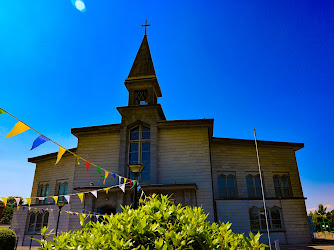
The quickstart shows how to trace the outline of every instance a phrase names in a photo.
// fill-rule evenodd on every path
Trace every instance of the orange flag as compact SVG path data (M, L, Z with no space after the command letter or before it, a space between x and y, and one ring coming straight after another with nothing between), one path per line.
M105 184L105 182L109 174L109 172L105 170L105 178L103 184Z
M7 134L6 138L8 138L24 132L29 129L31 128L20 121L19 122L15 124L14 128Z
M59 147L59 151L57 156L57 160L55 164L56 165L60 160L63 155L66 151L66 149L60 146Z

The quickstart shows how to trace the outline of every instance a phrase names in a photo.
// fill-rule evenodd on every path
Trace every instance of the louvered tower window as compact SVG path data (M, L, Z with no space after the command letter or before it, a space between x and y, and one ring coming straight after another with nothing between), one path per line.
M141 90L139 91L135 91L135 105L147 105L148 103L148 94L147 90Z

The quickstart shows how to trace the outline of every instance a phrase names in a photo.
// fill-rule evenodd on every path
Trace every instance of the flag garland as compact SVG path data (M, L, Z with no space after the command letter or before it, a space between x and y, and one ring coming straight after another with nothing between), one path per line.
M76 157L78 165L80 165L80 161L78 160L82 160L85 161L86 165L86 175L88 171L88 170L91 165L95 166L101 177L104 178L104 185L109 174L110 173L111 173L112 177L116 178L116 176L124 178L126 181L126 178L117 174L110 172L103 168L100 167L93 163L88 161L82 157L71 151L61 146L61 145L47 137L35 129L22 122L22 121L10 113L1 108L0 109L0 114L5 113L6 113L18 121L15 125L13 129L7 134L6 138L8 138L19 134L31 129L40 135L33 143L31 150L35 148L48 141L50 141L59 146L59 149L56 162L55 164L58 164L65 152L69 152L71 154L75 157ZM101 176L101 169L105 171L105 176Z

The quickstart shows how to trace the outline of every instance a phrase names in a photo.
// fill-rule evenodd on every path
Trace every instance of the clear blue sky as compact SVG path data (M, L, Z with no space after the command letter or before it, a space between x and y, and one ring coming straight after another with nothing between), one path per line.
M144 31L140 26L147 19L152 26L148 28L148 38L157 76L164 96L160 100L168 120L181 119L215 118L214 136L220 137L253 139L253 127L257 130L258 139L305 143L305 148L297 152L297 160L308 208L313 208L319 203L334 205L334 166L333 162L334 120L333 116L334 16L334 1L328 1L137 1L85 0L87 11L82 13L75 9L70 0L41 1L0 1L0 106L20 118L28 124L68 148L76 146L77 139L70 133L70 128L115 123L120 123L120 116L115 107L127 105L127 91L123 83L128 74L142 39ZM26 162L28 157L57 151L57 147L49 142L30 152L31 144L38 135L31 131L8 139L4 136L11 130L16 121L7 115L0 115L0 196L17 195L30 197L35 165Z

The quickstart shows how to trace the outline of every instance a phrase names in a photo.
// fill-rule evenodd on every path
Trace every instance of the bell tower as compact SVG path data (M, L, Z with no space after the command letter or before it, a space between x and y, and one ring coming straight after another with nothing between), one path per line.
M129 92L128 106L152 105L156 105L158 103L157 99L162 96L161 90L156 76L152 59L147 38L146 30L147 24L141 26L145 26L145 34L131 69L129 74L124 84Z

